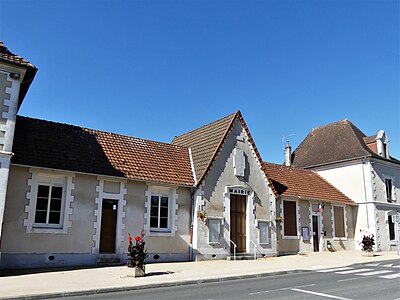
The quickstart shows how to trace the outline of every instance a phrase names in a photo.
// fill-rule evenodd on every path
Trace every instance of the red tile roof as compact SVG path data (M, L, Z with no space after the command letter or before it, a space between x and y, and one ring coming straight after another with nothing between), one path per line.
M316 173L310 170L295 167L291 167L265 162L263 164L265 170L272 181L275 188L279 195L291 197L299 197L303 199L330 202L339 202L353 205L357 205L353 201Z
M188 149L184 147L105 132L64 124L18 116L16 123L13 151L15 155L12 159L12 163L16 164L80 172L101 175L114 176L140 180L189 186L193 186L194 182L191 169Z
M0 61L5 61L9 63L26 67L30 67L35 68L35 66L28 61L21 57L13 53L6 47L2 41L0 41Z
M18 100L18 108L22 103L24 98L37 72L37 68L33 64L21 57L13 53L6 47L2 41L0 41L0 61L1 62L26 68L26 72L20 87L20 92Z

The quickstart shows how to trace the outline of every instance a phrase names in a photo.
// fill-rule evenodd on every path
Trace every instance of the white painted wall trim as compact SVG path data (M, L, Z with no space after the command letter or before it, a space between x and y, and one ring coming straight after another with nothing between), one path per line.
M4 220L5 205L7 194L7 188L9 175L10 161L11 157L7 155L6 156L0 155L0 240L1 240L3 220Z
M145 191L145 195L147 199L145 203L145 212L144 216L145 220L144 229L147 236L175 236L178 229L177 227L178 211L178 206L177 199L178 201L177 187L173 186L166 186L154 185L147 183L147 191ZM159 229L155 230L150 227L150 219L151 197L152 194L159 194L164 193L168 195L169 201L169 208L168 229Z
M331 208L331 214L333 238L335 240L343 241L347 241L348 237L347 215L346 210L346 206L342 205L332 205ZM336 207L338 207L342 208L343 212L344 225L345 237L336 237L335 226L335 221L334 208Z
M281 213L280 217L283 218L283 222L281 222L281 238L284 239L300 239L300 231L299 227L300 221L300 208L299 201L297 200L281 199L281 204L280 202L281 209ZM285 220L284 211L284 204L283 206L284 201L291 202L295 202L296 204L296 225L297 235L295 236L285 236L284 233Z
M38 169L29 168L29 172L31 176L27 183L30 190L26 195L28 202L25 208L26 217L24 220L24 225L26 228L26 233L59 234L67 234L69 229L72 225L72 221L71 219L73 212L72 204L74 200L73 191L75 188L75 184L73 183L74 175L70 173L57 172L45 173ZM37 190L38 185L43 178L56 179L61 179L64 181L63 188L63 198L61 214L62 219L61 222L61 226L35 226L34 221L36 208Z
M127 190L125 186L127 180L109 180L107 177L99 176L97 177L98 183L96 187L96 191L98 195L95 200L96 208L94 212L95 217L95 221L93 225L95 232L93 236L93 242L92 253L99 253L100 243L101 222L102 214L102 205L103 199L118 200L117 219L115 249L116 253L120 254L124 253L124 249L122 244L125 239L123 235L123 231L125 228L125 224L124 220L126 216L125 210L126 204L125 197L127 193ZM104 192L104 185L105 181L111 181L119 183L119 193L110 193Z

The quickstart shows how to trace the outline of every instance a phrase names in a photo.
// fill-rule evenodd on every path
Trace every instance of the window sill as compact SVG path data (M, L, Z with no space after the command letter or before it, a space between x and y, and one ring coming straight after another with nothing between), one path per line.
M333 240L336 241L346 241L349 239L346 237L334 237Z
M152 230L147 231L146 235L149 236L175 236L175 233L170 231L171 230L156 230L150 229Z
M299 240L300 239L299 236L285 236L284 234L283 239L292 240Z
M67 231L62 228L55 228L47 227L49 228L43 227L32 227L31 230L28 231L28 233L33 233L50 234L67 234Z

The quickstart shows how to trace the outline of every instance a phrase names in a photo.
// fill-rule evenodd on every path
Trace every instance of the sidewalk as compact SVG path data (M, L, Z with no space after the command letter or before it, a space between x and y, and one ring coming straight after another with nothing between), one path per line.
M185 284L228 280L236 278L246 278L301 271L309 271L334 267L340 267L360 263L376 262L396 259L400 261L400 257L394 252L382 252L373 257L363 257L361 252L353 251L310 253L309 254L259 259L255 261L221 261L186 262L180 263L159 263L146 265L146 277L138 278L127 277L132 270L125 266L58 271L25 275L9 276L0 277L0 299L37 299L77 295L101 293L115 291L129 290L159 286L181 285Z

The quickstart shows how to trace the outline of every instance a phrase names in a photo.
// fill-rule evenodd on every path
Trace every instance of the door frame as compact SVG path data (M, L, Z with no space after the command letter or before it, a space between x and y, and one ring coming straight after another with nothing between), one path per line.
M255 236L252 236L255 230L251 230L251 226L255 224L255 217L253 213L254 201L255 192L248 187L238 186L226 186L223 194L224 198L223 216L227 224L229 225L231 224L230 215L230 208L231 194L242 195L246 196L246 253L249 253L252 248L250 241L256 241ZM226 242L229 246L226 251L227 251L228 256L231 252L231 247L234 247L230 241L230 230L228 225L228 229L224 231L224 238Z
M98 186L96 186L96 191L98 192L98 196L95 200L95 206L96 208L94 212L96 219L93 225L95 232L93 236L94 245L92 248L92 253L99 254L100 246L100 235L101 227L102 209L102 205L103 199L118 200L117 221L116 237L115 254L124 254L124 249L122 246L122 241L124 241L123 230L125 229L125 225L123 222L123 218L125 218L125 212L126 200L124 199L127 192L126 185L126 180L119 181L107 178L102 176L98 176ZM119 183L119 193L111 193L104 191L104 182L106 181L115 182Z
M102 199L102 211L100 223L101 224L100 229L100 234L99 249L99 253L103 254L113 254L117 253L117 245L118 225L118 213L119 201L116 199L109 199L106 198ZM114 204L111 205L116 205L115 218L115 222L114 241L114 251L112 252L101 252L102 231L103 231L102 225L103 223L103 214L104 210L103 207L104 201L110 201Z
M317 223L318 229L317 234L319 246L318 244L318 252L322 252L323 250L323 246L324 240L322 232L322 214L318 212L312 212L311 215L311 225L310 223L311 233L315 232L314 231L313 224L313 217L317 217ZM317 252L315 251L314 250L314 238L312 233L310 252ZM312 208L312 203L311 206Z

